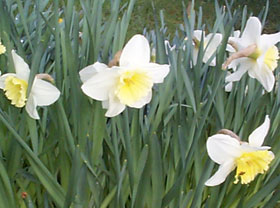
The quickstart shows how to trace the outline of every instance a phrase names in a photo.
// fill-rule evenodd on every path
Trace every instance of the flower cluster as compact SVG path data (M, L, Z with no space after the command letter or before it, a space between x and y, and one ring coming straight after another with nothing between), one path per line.
M279 55L278 48L274 45L280 42L280 32L273 34L265 34L261 35L262 26L261 23L257 17L250 17L247 22L241 37L240 35L240 31L235 31L233 37L230 36L227 48L231 55L224 64L222 68L232 68L234 72L232 73L229 72L225 80L228 84L226 87L226 91L230 91L231 89L232 82L239 81L246 72L248 72L249 76L259 81L267 92L271 92L275 83L275 78L273 72L276 68L278 64ZM217 33L215 34L211 33L206 36L204 31L198 30L193 31L193 43L194 47L193 54L193 64L196 64L202 38L203 38L203 58L202 60L205 64L211 58L209 65L214 67L216 64L215 53L222 40L222 34Z
M247 71L250 77L258 80L267 92L271 92L275 84L275 78L273 73L278 65L279 54L278 49L275 45L280 41L280 32L273 34L261 34L262 27L261 23L257 17L250 17L247 22L242 34L238 31L234 31L233 36L229 38L227 49L230 55L223 65L223 69L230 68L234 71L232 72L227 71L225 91L231 91L232 86L232 82L239 81ZM267 171L271 162L274 158L274 154L269 151L270 147L262 146L264 139L268 132L270 120L268 116L266 116L265 122L249 136L249 142L243 142L232 132L229 134L218 133L208 138L207 143L207 150L209 155L212 160L220 165L219 169L211 178L206 181L205 185L210 186L218 185L224 182L229 173L236 168L235 183L241 180L241 184L249 184L258 174L262 174ZM216 51L222 40L222 35L218 33L214 34L211 33L206 36L204 31L198 30L194 30L192 39L194 47L193 54L193 64L196 65L199 49L203 49L203 54L202 61L212 66L216 65L215 55ZM200 46L203 38L203 47Z
M232 82L239 81L244 74L248 72L249 76L256 79L263 85L264 89L268 92L272 91L275 83L275 78L273 72L276 68L278 64L279 55L278 48L274 45L280 41L280 32L273 34L265 34L261 35L262 25L257 17L250 17L247 22L244 30L241 37L235 36L230 38L229 42L232 46L233 50L229 50L234 53L230 56L225 64L225 67L229 67L234 69L234 73L233 73L226 77L226 82Z
M103 63L97 62L82 69L79 73L82 84L81 88L84 93L91 98L102 102L103 108L107 109L105 116L112 117L119 115L126 107L141 108L151 101L153 85L164 81L170 70L170 66L166 64L158 64L151 61L149 41L142 35L135 35L128 42L123 49L117 53L113 61L107 65ZM233 133L218 133L208 138L206 146L210 158L220 166L218 170L211 178L206 181L205 185L214 186L223 183L228 175L236 168L235 183L248 184L258 175L267 171L271 162L274 158L274 154L270 151L268 146L262 146L264 139L268 132L271 120L266 116L264 123L249 135L248 143L240 140L238 136ZM229 84L226 88L229 92L232 82L238 81L247 71L249 76L258 80L267 92L272 91L275 81L273 72L278 65L279 53L275 44L280 41L280 33L268 35L261 35L261 24L258 18L250 17L241 36L239 31L235 31L233 37L229 38L227 49L230 55L222 67L233 69L233 73L228 73L226 80ZM16 73L8 73L0 76L0 87L14 106L20 108L24 107L30 117L36 119L40 119L36 106L47 106L57 101L61 92L52 84L42 79L52 80L49 75L41 74L36 75L31 85L29 65L12 49L11 53ZM199 50L203 49L202 61L212 66L216 65L215 53L222 40L222 34L216 33L211 33L206 36L204 31L195 30L192 37L193 51L192 65L196 65ZM176 49L176 45L171 47L167 40L165 44L167 53ZM0 54L5 53L6 49L0 41Z

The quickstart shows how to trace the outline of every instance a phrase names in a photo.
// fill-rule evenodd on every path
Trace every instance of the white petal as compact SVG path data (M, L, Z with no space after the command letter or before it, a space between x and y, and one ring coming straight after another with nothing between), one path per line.
M5 85L5 80L8 76L12 76L16 77L16 74L14 73L8 73L6 74L5 74L1 76L0 77L0 89L4 89Z
M150 61L150 48L148 40L142 35L136 35L132 37L125 46L121 54L120 61L120 66L131 66L144 65L149 63Z
M253 146L260 147L261 147L266 136L268 132L270 125L270 120L268 115L266 115L264 123L256 129L251 133L248 139L249 140L249 144Z
M152 78L154 84L155 83L161 83L163 82L165 77L168 75L170 68L170 66L165 64L163 65L158 64L154 63L150 63L147 65L142 67L146 70L147 70L148 76Z
M96 74L86 81L81 87L82 91L88 96L94 99L102 101L110 99L109 98L109 94L110 92L116 84L116 79L118 75L118 71L116 68L112 68L107 70L101 71Z
M109 99L109 104L108 109L105 115L107 117L112 117L116 116L122 112L125 108L125 105L121 103L120 102L118 98L111 93L110 92Z
M246 68L242 67L241 66L238 70L225 78L226 82L230 82L239 81L241 78L246 72L247 71Z
M240 30L236 30L235 32L234 30L233 37L239 38L240 36Z
M244 31L241 37L242 41L246 43L246 45L257 44L259 43L261 34L261 27L262 29L261 23L257 17L250 17L247 21Z
M216 66L216 58L215 56L209 64L209 66ZM206 63L207 63L207 62L210 58L211 57L207 58L204 57L204 58L203 62Z
M232 69L232 67L235 68L235 66L239 65L239 69L238 67L237 71L226 77L226 82L228 82L239 81L242 77L251 67L255 65L249 58L240 58L238 59L233 61L230 66Z
M233 83L231 82L230 82L226 84L225 89L226 92L231 92L232 90Z
M216 51L222 40L222 34L217 33L216 35L215 33L215 35L211 33L207 35L205 39L205 43L209 44L206 47L205 55L203 55L207 58L206 63L207 61Z
M47 106L52 104L58 99L60 95L60 91L53 85L46 81L39 79L37 79L35 78L32 88L31 92L35 99L38 106Z
M253 78L256 78L262 85L267 92L271 92L274 86L275 80L274 74L273 73L269 68L264 65L266 64L262 64L262 66L260 66L258 65L253 68L250 68L248 71L249 76Z
M230 39L229 37L229 41L231 41L234 45L234 46L236 49L236 51L239 51L244 49L248 47L249 46L251 46L247 43L249 42L244 41L240 38L231 37ZM252 42L251 40L250 42ZM252 46L252 43L251 44Z
M242 152L245 153L251 152L258 151L268 150L272 148L268 146L254 146L246 142L242 142L241 145Z
M106 101L102 101L102 108L104 109L108 109L109 107L109 100L104 100Z
M16 53L13 49L12 51L11 51L14 64L16 72L17 77L24 80L28 82L30 71L28 64L18 55Z
M229 44L228 43L226 47L226 51L227 51L232 53L237 52L235 48L234 48Z
M199 41L201 41L201 38L203 34L203 38L205 36L205 32L201 30L194 30L193 33L193 37Z
M232 71L236 71L237 67L240 65L240 61L242 58L234 60L228 65L229 70L231 68L234 70Z
M34 119L40 119L40 118L36 109L37 105L37 104L36 100L32 94L31 92L30 94L26 103L26 104L25 108L29 116Z
M140 100L130 105L127 106L131 107L136 108L141 108L145 105L151 101L152 95L152 91L150 91L147 96L146 96Z
M98 72L99 72L109 67L105 64L98 62L95 63L84 68L79 72L80 77L83 83L89 79Z
M222 164L235 158L241 155L241 151L240 144L238 140L229 136L229 135L220 134L216 134L208 138L207 143L207 151L210 158L215 162L219 164Z
M260 40L260 48L262 51L266 51L266 50L279 42L280 42L280 32L273 34L267 34L261 35Z
M209 186L215 186L220 184L224 182L226 178L230 173L233 169L234 171L235 165L234 160L232 160L222 164L214 175L204 183L206 184L204 185Z

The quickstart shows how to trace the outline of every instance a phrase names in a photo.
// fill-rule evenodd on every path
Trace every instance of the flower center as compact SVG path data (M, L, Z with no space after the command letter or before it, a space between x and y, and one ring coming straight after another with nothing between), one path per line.
M275 46L273 46L267 50L264 57L264 63L268 66L270 70L274 71L274 70L277 66L278 58L279 60L279 55L278 48Z
M13 102L10 103L15 106L20 108L24 106L27 99L26 100L26 96L28 84L25 80L19 79L13 76L8 76L5 80L5 85L4 89L6 97Z
M256 151L252 152L244 153L238 158L237 157L236 161L237 168L234 182L235 184L239 182L239 178L241 178L241 184L247 184L251 182L255 178L257 174L261 173L262 174L266 171L268 170L270 162L274 159L274 155L270 152L266 150L261 150L263 151Z
M130 105L138 101L142 98L148 95L148 94L152 87L153 83L151 79L147 74L146 72L136 70L134 71L127 71L123 73L120 77L118 82L117 85L116 95L123 104Z

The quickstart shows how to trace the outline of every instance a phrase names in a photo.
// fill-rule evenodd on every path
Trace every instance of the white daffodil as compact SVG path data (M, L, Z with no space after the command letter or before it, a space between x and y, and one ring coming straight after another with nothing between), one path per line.
M231 68L237 68L236 72L232 73L230 76L226 77L226 82L235 81L239 81L244 74L248 71L249 76L258 80L263 86L267 92L270 92L273 88L275 82L275 78L273 72L277 66L279 57L278 48L274 45L280 41L280 32L274 34L266 35L268 34L261 35L261 23L257 17L250 17L247 22L243 33L240 38L236 37L230 38L230 42L235 50L237 52L232 54L224 64L224 68L228 67Z
M212 33L208 34L205 38L205 32L200 30L195 30L193 33L193 42L194 46L193 53L193 61L194 65L196 64L200 46L201 40L202 35L203 37L204 42L203 47L204 51L203 62L206 63L216 51L222 40L222 34L217 33L215 34ZM211 66L215 66L216 64L216 57L214 57L210 63L209 65Z
M125 108L125 106L136 108L140 108L151 101L152 93L152 88L154 83L162 83L169 72L169 65L162 65L150 62L150 47L146 38L141 35L134 35L125 46L121 54L119 62L119 66L114 66L110 68L104 64L98 62L85 68L80 71L80 76L83 83L82 88L83 92L90 97L97 100L102 101L103 108L108 109L105 116L112 117L121 113Z
M13 49L12 51L12 56L15 68L16 73L8 73L0 76L0 88L4 90L6 97L11 100L11 104L17 106L15 107L21 108L25 106L25 108L30 117L34 119L38 119L40 118L36 109L37 106L47 106L52 104L58 99L60 95L60 91L54 86L48 82L41 79L43 77L51 77L43 74L38 74L34 79L30 93L28 97L27 96L28 83L30 72L29 66L25 62L20 56L19 57Z
M228 135L224 134L216 134L208 138L207 143L207 151L209 156L214 162L219 164L220 166L218 170L211 178L206 181L205 185L210 186L215 186L220 184L224 182L227 176L236 168L235 180L234 183L238 183L240 179L242 184L247 184L251 182L260 172L262 174L269 169L269 165L274 158L273 152L269 151L270 147L266 146L262 146L264 139L268 132L270 124L270 120L268 116L266 116L264 123L252 132L249 137L249 143L240 141L235 137L231 134Z

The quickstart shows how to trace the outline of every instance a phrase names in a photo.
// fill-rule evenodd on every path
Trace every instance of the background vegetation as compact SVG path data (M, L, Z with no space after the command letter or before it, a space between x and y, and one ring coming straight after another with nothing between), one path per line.
M168 30L171 34L175 32L179 24L183 24L183 18L182 13L184 8L181 0L138 0L135 5L134 11L132 15L132 20L129 26L129 31L128 35L131 36L136 33L141 33L143 30L143 28L154 29L154 13L152 7L152 2L154 2L155 7L157 10L157 15L159 14L159 10L162 10L165 18L165 22ZM209 25L213 25L216 18L215 13L215 0L195 0L195 10L199 12L200 6L203 12L203 22ZM275 32L279 30L280 26L279 20L280 16L279 9L280 11L280 2L277 0L271 0L270 3L270 12L268 13L267 20L265 27L265 31L270 32ZM258 14L266 7L267 0L237 0L233 2L232 9L243 9L246 5L249 13ZM218 2L221 6L226 4L226 0L219 0ZM187 6L189 1L184 1ZM232 1L228 0L229 4ZM128 2L129 0L124 1Z

